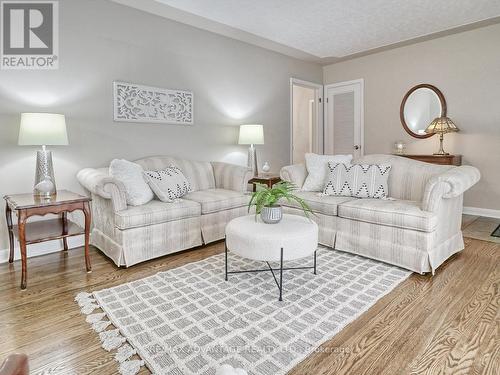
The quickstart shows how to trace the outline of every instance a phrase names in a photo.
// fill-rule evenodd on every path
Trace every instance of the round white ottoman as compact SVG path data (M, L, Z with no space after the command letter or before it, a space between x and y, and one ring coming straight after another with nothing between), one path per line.
M250 272L272 272L280 292L279 300L282 301L282 270L297 269L313 269L316 275L316 252L318 245L318 225L307 218L295 215L283 215L283 219L278 224L264 224L258 216L256 222L255 215L248 215L231 220L226 227L225 279L228 280L228 274ZM228 250L239 256L256 261L265 261L269 269L228 271L227 254ZM307 257L314 254L314 267L303 267L283 268L283 262ZM273 261L280 261L280 268L273 269L269 263ZM279 270L279 282L274 272Z

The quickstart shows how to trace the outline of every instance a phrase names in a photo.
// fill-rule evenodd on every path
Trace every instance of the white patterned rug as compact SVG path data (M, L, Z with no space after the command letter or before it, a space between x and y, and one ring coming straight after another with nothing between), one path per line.
M226 364L245 369L251 375L276 375L285 374L317 348L368 309L379 299L408 277L412 273L400 268L361 257L320 247L318 251L318 274L314 275L311 270L290 270L283 273L284 294L282 303L278 301L278 289L270 273L246 273L229 275L229 281L224 281L224 254L220 254L139 280L89 294L81 292L76 298L94 329L99 333L104 349L117 351L116 360L121 363L120 372L124 374L135 374L144 363L154 374L180 375L185 374L213 375L219 366ZM229 270L262 268L263 264L229 254ZM312 259L289 262L284 266L305 266L312 263ZM141 360L131 359L136 352ZM94 313L99 307L104 312Z

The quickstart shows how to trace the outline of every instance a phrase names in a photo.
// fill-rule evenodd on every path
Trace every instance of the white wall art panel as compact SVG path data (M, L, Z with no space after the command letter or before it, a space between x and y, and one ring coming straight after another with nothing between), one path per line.
M176 90L153 87L123 82L113 81L114 105L114 121L123 122L136 122L159 123L189 125L193 125L193 102L194 96L192 92L188 91Z

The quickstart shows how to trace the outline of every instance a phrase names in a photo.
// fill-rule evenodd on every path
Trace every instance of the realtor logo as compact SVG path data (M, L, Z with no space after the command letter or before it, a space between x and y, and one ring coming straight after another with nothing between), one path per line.
M1 69L58 69L58 1L0 1L1 13L1 40L0 65Z

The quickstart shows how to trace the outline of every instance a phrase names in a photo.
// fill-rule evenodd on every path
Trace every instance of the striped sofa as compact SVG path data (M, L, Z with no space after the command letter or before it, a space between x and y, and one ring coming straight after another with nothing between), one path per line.
M141 206L127 206L124 187L120 182L108 175L108 168L87 168L80 171L77 175L80 184L88 190L92 197L93 228L91 234L91 243L102 251L119 266L129 266L171 253L195 247L224 238L225 225L232 219L246 214L249 197L247 192L248 182L252 175L251 171L245 167L219 162L206 162L192 161L166 156L156 156L135 161L146 169L153 170L162 169L173 165L179 167L190 181L193 191L174 203L165 203L155 199Z
M477 182L480 177L479 169L469 166L452 167L431 164L391 155L368 155L353 162L368 164L388 164L393 165L388 179L389 199L360 199L336 196L322 196L317 192L298 191L297 195L301 196L309 205L315 214L312 219L318 223L320 243L338 250L346 251L400 266L419 273L433 272L450 256L464 248L461 227L463 200L463 193ZM304 165L293 165L282 168L280 177L301 187L308 174ZM284 202L285 212L297 214L303 213L295 205Z

